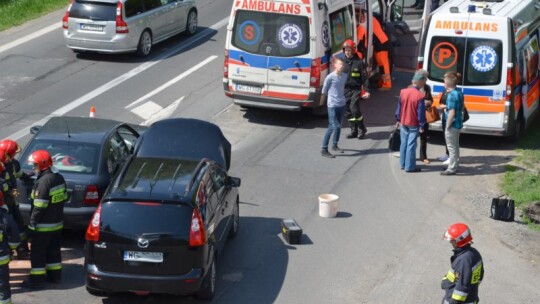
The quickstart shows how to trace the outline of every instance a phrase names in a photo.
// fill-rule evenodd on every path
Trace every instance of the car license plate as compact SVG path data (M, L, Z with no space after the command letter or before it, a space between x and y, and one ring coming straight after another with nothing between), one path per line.
M103 32L104 29L104 25L86 24L80 24L80 28L81 30L90 31L99 32Z
M134 261L141 262L158 263L162 263L163 261L163 253L161 252L147 252L129 251L125 251L124 254L124 261Z
M240 84L236 84L236 91L251 93L256 94L261 94L262 88L257 86L253 86Z

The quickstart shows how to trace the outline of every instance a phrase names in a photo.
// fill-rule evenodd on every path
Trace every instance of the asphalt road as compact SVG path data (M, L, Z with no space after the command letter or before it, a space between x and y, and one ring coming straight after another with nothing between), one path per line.
M446 202L460 190L455 188L461 177L440 177L441 164L436 162L423 168L423 173L405 174L386 148L388 133L394 122L393 113L399 89L409 84L410 74L395 72L394 89L389 92L374 92L371 99L362 105L369 131L364 141L341 139L340 146L347 151L335 159L323 159L318 152L328 121L303 112L283 112L263 110L242 110L223 94L222 83L223 56L227 16L233 1L198 0L200 32L193 37L181 35L156 46L149 58L140 59L130 55L76 55L65 47L60 28L62 10L0 34L0 48L20 38L56 23L57 29L14 47L0 52L0 136L27 141L28 128L55 115L87 116L90 106L95 106L99 117L146 124L164 117L191 117L212 121L220 126L233 146L231 175L241 177L241 224L238 237L229 243L218 265L218 286L214 303L441 303L440 280L449 268L450 245L440 239L449 224L467 219L458 206ZM64 282L49 290L30 292L20 288L19 283L28 271L28 262L17 261L11 262L14 303L200 303L196 298L153 295L146 297L124 294L104 298L91 296L84 289L82 246L83 233L65 232L64 237ZM471 222L476 244L484 255L487 270L481 293L482 303L537 303L539 275L538 265L523 258ZM494 138L465 136L462 142L462 158L510 148ZM287 245L280 236L280 220L293 217L305 231L301 245ZM330 219L319 218L317 196L323 193L334 193L340 196L338 217ZM428 151L431 159L443 153L441 135L433 134ZM466 166L461 171L463 178L480 173Z

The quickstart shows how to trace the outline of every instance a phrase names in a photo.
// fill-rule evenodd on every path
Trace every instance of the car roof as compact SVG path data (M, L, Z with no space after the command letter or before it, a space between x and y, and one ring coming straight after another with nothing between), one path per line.
M60 116L58 117L53 117L40 128L34 139L37 140L68 140L92 143L101 143L108 134L117 127L125 124L118 121L105 119L84 117L78 117Z
M135 151L136 157L157 157L198 160L207 159L214 161L227 170L230 168L231 149L231 145L218 126L212 123L196 119L176 118L172 118L158 121L153 124L147 129L138 142Z

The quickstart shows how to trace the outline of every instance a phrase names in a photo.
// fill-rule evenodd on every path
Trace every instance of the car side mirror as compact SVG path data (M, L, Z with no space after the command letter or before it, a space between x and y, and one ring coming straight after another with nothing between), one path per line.
M228 185L232 187L240 187L241 183L241 179L236 177L229 177L228 180Z
M30 129L30 134L34 135L38 133L42 127L43 126L40 125L36 126L32 126Z
M403 19L403 7L399 5L394 5L393 8L394 21L402 21Z

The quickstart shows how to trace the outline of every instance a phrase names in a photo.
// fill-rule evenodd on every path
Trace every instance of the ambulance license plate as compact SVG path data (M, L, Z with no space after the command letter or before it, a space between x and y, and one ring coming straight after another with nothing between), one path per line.
M129 251L125 251L124 254L124 261L148 262L151 263L162 263L163 261L163 253L161 252L147 252Z
M240 84L236 84L236 91L243 92L245 92L255 94L261 94L262 88L257 86L253 86Z

